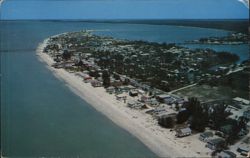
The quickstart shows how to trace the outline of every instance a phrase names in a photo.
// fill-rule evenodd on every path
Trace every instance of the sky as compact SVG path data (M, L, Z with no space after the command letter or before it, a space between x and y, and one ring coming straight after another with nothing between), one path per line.
M249 0L5 0L2 4L0 10L0 19L4 20L13 19L249 19Z

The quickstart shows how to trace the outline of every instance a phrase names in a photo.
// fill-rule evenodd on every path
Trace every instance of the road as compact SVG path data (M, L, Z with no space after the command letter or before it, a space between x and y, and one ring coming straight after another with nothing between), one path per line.
M199 83L195 83L190 85L189 85L181 88L170 91L169 94L176 92L180 90L181 90L192 87L197 85Z

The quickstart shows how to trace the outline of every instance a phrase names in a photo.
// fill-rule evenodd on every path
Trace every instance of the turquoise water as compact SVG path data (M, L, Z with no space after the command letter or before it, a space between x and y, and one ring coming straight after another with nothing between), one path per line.
M11 157L20 156L25 157L29 156L36 157L40 156L89 157L126 157L130 158L147 157L154 157L155 155L144 145L137 139L124 130L120 128L81 99L70 91L63 82L54 77L50 71L38 59L35 53L35 50L39 42L48 37L56 34L71 31L78 31L84 29L105 29L108 31L100 31L96 34L112 36L118 38L172 43L173 42L182 42L208 36L223 36L229 33L227 31L186 27L169 26L159 25L131 24L95 23L77 22L22 21L12 22L5 21L0 23L1 51L1 136L3 155ZM243 48L243 57L247 52L248 48ZM240 50L243 47L239 46Z

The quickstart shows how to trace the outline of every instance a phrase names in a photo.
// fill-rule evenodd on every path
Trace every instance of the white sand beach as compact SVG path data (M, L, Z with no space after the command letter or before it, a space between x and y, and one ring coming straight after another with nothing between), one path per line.
M150 115L145 113L145 111L141 110L136 110L128 108L125 103L116 100L115 96L107 93L103 87L94 88L88 83L84 83L82 79L72 73L70 73L63 69L56 69L50 66L54 63L52 58L47 54L42 52L44 47L46 46L47 40L40 44L37 50L37 54L40 60L46 64L49 70L51 70L56 77L63 80L72 91L93 106L96 110L101 112L116 124L123 128L136 137L142 142L150 149L160 157L208 157L211 152L208 148L205 148L205 144L198 140L198 134L183 138L175 138L175 132L165 128L160 127L154 119Z

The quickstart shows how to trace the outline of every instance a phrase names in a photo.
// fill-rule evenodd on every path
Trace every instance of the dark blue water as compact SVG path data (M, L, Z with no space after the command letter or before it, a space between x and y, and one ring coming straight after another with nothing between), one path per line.
M50 71L38 59L35 53L35 50L39 42L52 35L72 31L78 31L84 29L104 29L109 30L96 32L98 34L112 36L116 38L172 43L173 42L182 42L208 36L223 36L228 34L227 31L186 27L155 25L133 24L94 23L78 22L21 21L13 22L9 22L0 22L1 52L1 113L2 151L5 156L57 156L74 157L78 156L85 157L146 157L155 156L149 149L134 137L127 132L115 125L109 120L94 109L88 104L75 95L65 86L63 82L54 77ZM246 48L239 47L244 58ZM226 46L225 49L231 49Z

